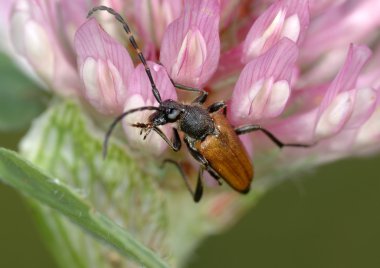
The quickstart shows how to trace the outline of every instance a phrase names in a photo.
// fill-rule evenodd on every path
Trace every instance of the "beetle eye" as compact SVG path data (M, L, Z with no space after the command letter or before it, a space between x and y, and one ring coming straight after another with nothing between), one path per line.
M179 110L170 108L167 113L167 115L168 119L173 120L175 120L177 118L180 113L180 111Z

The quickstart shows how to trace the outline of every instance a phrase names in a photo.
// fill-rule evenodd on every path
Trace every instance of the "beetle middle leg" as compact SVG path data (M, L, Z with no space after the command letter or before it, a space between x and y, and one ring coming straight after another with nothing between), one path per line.
M207 107L208 112L210 113L214 113L220 110L221 109L223 109L223 113L226 117L227 110L227 106L224 101L218 101L220 102L216 102Z
M260 125L245 125L247 126L243 126L236 128L235 127L235 132L237 135L241 135L252 132L256 131L260 131L262 132L273 142L280 148L285 147L303 147L305 148L310 147L315 145L317 143L309 144L289 143L284 143L277 138L276 136L266 129L261 127Z
M208 162L204 157L204 156L197 151L192 144L192 141L188 139L190 138L185 137L184 141L190 153L196 161L198 161L218 183L220 185L222 185L221 179L217 172L210 166Z
M203 194L203 186L202 179L204 168L203 166L200 167L198 172L198 176L196 185L195 190L193 190L189 182L189 180L183 169L179 164L179 163L173 160L169 159L165 159L162 164L163 165L170 163L174 165L178 170L180 172L181 176L183 179L188 190L192 196L194 201L195 202L199 202Z
M206 165L206 169L211 176L216 180L219 186L223 185L222 184L222 180L221 178L213 168L210 168L212 167L208 165L207 167Z

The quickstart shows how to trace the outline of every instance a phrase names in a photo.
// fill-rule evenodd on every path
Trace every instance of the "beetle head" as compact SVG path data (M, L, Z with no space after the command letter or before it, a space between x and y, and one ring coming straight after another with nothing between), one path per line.
M185 111L183 105L173 100L168 99L164 101L160 104L159 109L155 112L149 117L149 121L154 125L152 126L157 126L175 122L180 119L181 114Z

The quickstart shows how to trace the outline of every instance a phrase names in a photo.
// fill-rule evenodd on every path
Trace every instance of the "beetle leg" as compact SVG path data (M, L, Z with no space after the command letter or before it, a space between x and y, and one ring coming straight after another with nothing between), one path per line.
M209 165L207 160L195 149L192 141L190 141L186 136L184 140L190 153L196 161L197 161L204 166L208 166Z
M162 139L166 142L173 151L179 151L181 147L181 141L178 132L176 128L172 128L173 130L173 137L171 142L168 137L157 127L153 127L153 129L149 124L139 123L134 123L136 124L132 124L132 126L144 129L148 129L145 134L143 139L145 140L147 136L150 132L152 129L158 134L160 135ZM140 136L142 133L141 131Z
M195 160L199 162L209 173L214 179L216 179L219 185L222 185L221 178L217 172L210 166L208 162L204 157L204 156L197 151L194 147L191 140L190 141L186 136L184 140L189 151Z
M173 86L179 89L187 91L196 92L200 93L200 95L192 101L193 105L195 103L199 104L203 104L206 100L208 95L208 92L201 89L190 87L180 84L179 84L175 82L171 79Z
M145 134L143 138L144 141L150 132L151 130L151 125L143 123L135 123L131 125L131 126L139 128L141 128L140 133L138 134L142 135L145 131Z
M170 78L171 83L172 83L175 88L187 91L195 92L199 92L201 94L195 99L194 99L192 103L195 103L202 104L206 101L208 94L208 92L201 89L196 88L183 85L179 83L177 83L172 79ZM164 66L161 62L158 62L159 65Z
M195 99L192 102L192 104L202 104L206 101L208 94L207 92L202 90L200 95Z
M247 126L243 126L236 128L235 129L235 134L240 135L255 131L259 131L263 132L266 136L280 148L285 147L306 147L304 148L310 147L315 145L317 143L308 144L288 143L284 143L281 141L269 131L267 129L263 128L259 125L245 125Z
M179 151L181 147L181 141L178 132L176 128L172 128L173 130L173 137L171 142L169 139L159 128L155 127L153 129L156 133L160 135L163 140L170 146L173 151Z
M204 169L205 168L201 166L199 169L198 173L198 177L195 192L193 198L193 199L195 202L199 202L203 194L203 187L202 178Z
M143 128L141 129L147 128L151 125L143 123L135 123L131 125L134 127L141 128Z
M213 113L219 111L221 109L223 109L223 114L226 115L227 110L227 106L224 101L218 101L220 102L216 102L207 107L207 109L209 113Z
M222 184L222 180L220 176L208 165L207 164L206 169L211 176L217 181L219 186L223 185Z
M201 165L198 173L198 177L196 186L195 190L192 190L192 188L189 182L189 180L183 169L179 164L179 163L173 160L169 159L165 159L162 164L163 165L167 164L165 163L170 163L174 165L178 170L180 172L181 176L183 179L188 190L192 196L195 202L199 202L203 194L203 190L202 177L204 169Z

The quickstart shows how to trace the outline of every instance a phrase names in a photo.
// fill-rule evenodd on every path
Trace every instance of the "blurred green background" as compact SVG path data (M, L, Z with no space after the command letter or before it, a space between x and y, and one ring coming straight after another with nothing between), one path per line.
M380 181L378 171L380 156L372 157L346 160L324 166L318 169L291 179L268 192L246 217L226 233L207 239L195 253L187 268L200 267L319 267L380 267ZM20 268L25 267L53 268L57 266L39 236L28 208L19 194L7 186L0 184L0 267ZM0 56L0 106L8 105L4 93L11 85L16 85L12 95L23 91L16 88L21 79L9 65L9 62ZM0 123L0 146L16 150L19 139L25 134L16 127L7 129L1 126L1 118L8 115L1 108ZM27 110L21 106L10 106L7 110L19 111L14 120L27 115L32 116L42 110L40 104ZM29 94L24 101L32 101L34 94Z

